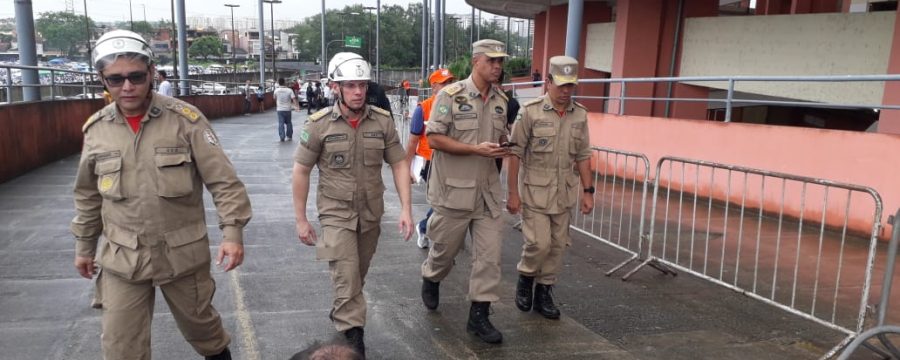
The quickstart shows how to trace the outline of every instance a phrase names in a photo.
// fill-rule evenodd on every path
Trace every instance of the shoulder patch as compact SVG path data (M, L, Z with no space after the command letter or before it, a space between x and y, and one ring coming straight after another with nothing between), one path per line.
M82 128L83 133L86 132L89 127L98 121L101 117L98 112L90 116L85 123Z
M573 101L574 105L577 107L581 108L585 110L588 110L587 107L580 103L576 101Z
M450 86L445 87L442 91L452 96L456 94L461 92L465 87L465 84L462 82L457 82Z
M309 121L315 122L323 118L327 115L331 113L332 109L333 108L330 107L323 109L309 116Z
M369 106L369 108L370 110L382 115L390 117L391 115L390 111L389 113L388 111L376 106Z
M534 105L542 102L543 99L540 97L538 98L536 98L522 104L522 108L523 107Z

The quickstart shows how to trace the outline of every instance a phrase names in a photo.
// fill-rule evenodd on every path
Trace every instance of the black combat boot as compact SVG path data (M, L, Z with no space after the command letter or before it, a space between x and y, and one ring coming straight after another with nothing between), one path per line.
M517 284L515 302L517 307L522 311L526 312L532 310L533 298L534 277L525 276L520 274Z
M477 336L482 340L488 343L494 344L502 342L502 335L492 324L488 319L490 306L490 302L472 302L467 325L467 331Z
M232 359L230 351L228 347L226 347L222 352L216 355L209 356L205 356L205 360L230 360Z
M423 302L426 307L431 310L435 310L439 304L439 290L440 282L433 282L423 278L422 290L421 293Z
M354 327L345 331L344 330L344 335L348 342L360 355L365 360L365 346L363 338L364 336L364 332L362 327Z
M560 312L553 302L552 293L552 286L537 283L535 287L534 302L534 310L546 318L551 319L560 319Z

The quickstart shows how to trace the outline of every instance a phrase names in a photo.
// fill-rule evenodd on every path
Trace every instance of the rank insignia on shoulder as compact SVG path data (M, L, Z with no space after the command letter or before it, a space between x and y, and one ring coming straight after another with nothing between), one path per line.
M386 110L376 106L370 106L370 110L371 110L379 114L387 116L391 116L391 113Z
M445 92L450 95L455 95L463 90L465 86L465 84L461 82L459 82L449 86L445 87L442 91Z
M323 109L309 116L309 121L314 122L319 120L323 118L327 115L331 113L332 109L332 108L328 107L330 108Z

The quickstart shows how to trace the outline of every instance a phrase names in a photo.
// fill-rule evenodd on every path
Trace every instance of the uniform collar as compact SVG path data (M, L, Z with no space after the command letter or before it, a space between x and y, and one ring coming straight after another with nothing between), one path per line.
M340 108L339 101L336 101L332 108L330 120L335 121L343 117L342 113ZM365 104L363 110L359 119L367 118L370 113L368 104Z
M545 111L556 111L553 105L552 101L549 96L549 94L544 94L542 97L542 109ZM566 112L573 112L575 109L574 101L570 101L566 108Z
M149 107L142 120L142 122L150 121L149 119L161 116L163 112L162 110L166 107L166 101L174 101L174 99L167 99L162 96L157 96L151 91L150 95L151 99ZM114 101L101 110L101 115L104 120L120 123L125 123L125 115L118 111L118 107Z
M465 87L463 90L468 97L472 99L481 98L480 92L474 83L472 79L471 74L467 79L463 81ZM490 88L488 94L487 99L491 99L496 95L495 92L499 91L495 85L491 83Z

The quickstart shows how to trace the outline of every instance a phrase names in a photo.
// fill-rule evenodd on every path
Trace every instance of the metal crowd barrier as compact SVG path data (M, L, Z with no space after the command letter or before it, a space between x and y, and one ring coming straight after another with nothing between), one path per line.
M900 334L900 326L886 325L894 274L896 266L896 256L900 239L900 208L889 220L893 227L891 240L888 245L880 299L877 310L877 321L876 326L858 335L844 350L838 358L840 360L847 360L861 346L865 347L886 359L900 359L900 352L888 336ZM824 356L827 358L832 356L840 349L836 348ZM874 337L878 340L879 344L872 344L868 342Z
M863 330L875 257L882 207L881 196L872 188L813 178L711 162L664 156L657 164L650 219L646 260L624 276L623 281L647 264L664 271L669 267L689 273L847 334L846 338L829 353L842 348ZM872 210L872 228L864 234L855 234L849 229L848 221L852 206ZM848 250L865 250L866 259L844 256ZM829 218L843 223L841 227L828 228ZM810 217L818 220L811 226ZM790 207L799 202L799 208Z
M625 265L637 259L642 258L643 234L648 185L651 180L649 159L642 154L600 147L593 147L592 166L594 170L595 206L590 214L581 214L578 205L574 207L570 228L576 231L631 255L628 259L608 271L605 275L609 276Z

